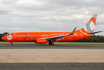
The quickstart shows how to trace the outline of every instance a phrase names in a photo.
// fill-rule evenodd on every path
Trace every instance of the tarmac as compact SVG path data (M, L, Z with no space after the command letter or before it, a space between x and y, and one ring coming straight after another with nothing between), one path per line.
M104 70L104 45L38 45L32 44L30 45L26 44L20 45L17 44L13 45L0 45L0 70Z

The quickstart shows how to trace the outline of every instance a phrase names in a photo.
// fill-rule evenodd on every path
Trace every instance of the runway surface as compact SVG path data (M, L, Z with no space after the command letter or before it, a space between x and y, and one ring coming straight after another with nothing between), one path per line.
M26 44L22 45L0 45L0 70L70 70L68 69L73 70L104 70L104 45L32 45L34 44L30 45L25 45Z

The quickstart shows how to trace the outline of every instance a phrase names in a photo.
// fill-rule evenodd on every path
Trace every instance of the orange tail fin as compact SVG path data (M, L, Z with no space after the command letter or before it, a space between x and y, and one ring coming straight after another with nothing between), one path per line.
M93 32L94 31L94 27L96 23L97 14L94 14L88 22L85 27L81 29L81 31L86 33Z

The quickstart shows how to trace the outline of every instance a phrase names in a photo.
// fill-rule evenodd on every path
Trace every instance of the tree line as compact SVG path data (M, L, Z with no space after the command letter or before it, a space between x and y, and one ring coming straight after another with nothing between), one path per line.
M104 36L102 35L93 35L95 36L90 37L87 39L79 40L74 42L104 42Z
M7 32L3 32L5 33L0 33L0 41L3 41L1 38L9 33Z
M91 37L90 37L87 39L86 39L75 41L73 42L104 42L104 36L102 35L95 35ZM7 32L3 32L5 33L1 33L0 36L0 41L3 41L1 38L9 33Z

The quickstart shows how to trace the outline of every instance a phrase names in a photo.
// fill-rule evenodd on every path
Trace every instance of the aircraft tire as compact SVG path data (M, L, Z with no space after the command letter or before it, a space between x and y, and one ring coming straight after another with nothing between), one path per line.
M54 43L52 41L52 45L54 45Z
M54 43L53 42L49 42L49 45L54 45Z

